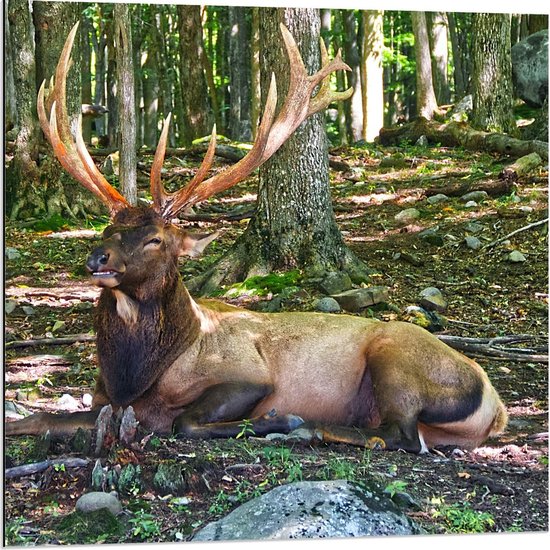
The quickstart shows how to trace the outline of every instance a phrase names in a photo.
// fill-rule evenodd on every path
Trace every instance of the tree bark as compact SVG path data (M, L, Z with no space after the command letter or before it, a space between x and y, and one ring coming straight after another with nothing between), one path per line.
M477 129L517 135L517 129L513 113L513 95L510 27L510 16L506 14L488 14L476 13L473 17L473 101L472 126Z
M344 60L351 67L351 72L346 72L347 82L347 87L353 87L354 91L350 101L345 104L347 112L348 132L350 138L352 142L360 141L362 134L363 117L362 112L360 67L359 42L360 31L357 27L355 15L353 10L343 10L344 36L345 36L344 47Z
M363 120L362 139L368 142L373 142L383 125L384 111L383 88L383 77L382 58L384 46L383 25L383 11L363 11L363 17L365 32L362 51L362 81L361 85L363 98Z
M155 10L150 10L149 16L148 35L146 55L146 59L143 64L142 71L143 105L144 112L143 129L143 143L148 147L155 147L157 143L157 134L159 103L160 87L159 74L160 70L159 63L159 45L157 25ZM160 65L169 61L164 58Z
M12 47L11 32L10 27L8 6L10 2L6 1L4 4L4 26L5 62L4 69L5 73L4 89L5 109L4 132L9 131L17 125L17 115L16 90L14 76L13 60L15 56Z
M444 12L435 12L428 14L430 33L430 39L433 83L436 100L439 105L446 105L450 103L450 92L448 80L448 35L447 31L448 27L446 13Z
M346 271L355 282L366 281L366 269L346 246L336 224L332 208L328 178L328 150L323 114L319 113L307 119L275 155L260 168L260 180L256 212L245 232L230 251L204 277L192 282L190 287L193 292L209 293L221 284L229 284L256 275L265 275L274 271L302 268L306 277L317 278L329 271ZM313 9L290 9L262 8L260 15L262 46L262 93L266 94L271 71L276 74L279 103L284 99L288 86L289 67L280 35L279 22L284 22L294 37L302 54L305 65L310 73L319 68L320 56L319 48L320 26L319 10Z
M82 84L81 95L83 104L93 104L92 98L91 65L91 57L90 38L91 22L87 16L84 16L82 21L81 38L81 50L82 54L81 71L81 80ZM92 135L92 117L83 117L82 128L82 134L86 144L90 144Z
M132 44L132 26L129 5L116 3L113 8L117 70L117 93L118 111L120 115L119 122L120 135L118 142L120 146L119 177L121 192L128 202L133 205L137 204L137 166L136 143L136 120L133 57Z
M467 72L465 69L465 59L466 53L464 48L460 45L459 40L460 40L455 17L454 13L448 13L449 34L450 34L452 52L453 56L454 68L453 76L455 87L455 95L457 99L460 99L466 95L468 91L468 81Z
M256 138L260 114L261 99L260 76L260 49L259 26L259 8L252 8L251 39L251 115L251 126L253 139Z
M203 54L202 29L199 6L177 5L180 45L180 87L183 106L184 119L183 124L183 145L190 145L194 139L205 136L208 132L208 92L203 68L201 60Z
M411 16L413 25L413 30L415 41L414 45L416 61L416 93L417 97L416 101L417 115L428 119L432 119L438 108L433 85L429 43L427 29L426 18L424 12L412 12Z
M239 141L251 141L252 137L250 107L251 93L251 82L250 23L248 19L249 8L239 7L229 7L229 20L231 37L229 44L230 69L229 76L230 95L229 114L229 127L231 140Z

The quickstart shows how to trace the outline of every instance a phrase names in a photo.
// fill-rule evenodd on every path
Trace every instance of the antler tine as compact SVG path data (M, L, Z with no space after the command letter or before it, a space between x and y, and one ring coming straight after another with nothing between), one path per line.
M233 166L203 181L195 180L193 184L173 194L173 201L165 207L163 216L173 216L184 208L207 198L214 194L228 189L245 178L274 154L307 117L322 110L332 101L346 99L351 96L353 89L351 88L343 92L331 92L330 87L330 74L337 70L352 70L342 61L340 53L330 62L323 41L321 46L322 68L312 76L308 75L298 48L291 34L281 22L280 26L290 65L290 80L288 94L278 116L274 119L277 100L276 78L272 77L264 112L254 145L247 155ZM313 99L311 96L315 87L321 83L320 90ZM201 176L207 172L200 169Z
M37 99L37 110L40 123L43 130L63 168L86 188L100 198L108 207L111 215L128 206L126 199L112 187L97 168L87 150L81 135L81 115L79 119L75 142L70 131L66 105L66 78L70 63L70 55L78 27L78 22L73 27L67 38L56 68L55 83L52 88L47 101L51 105L49 121L46 112L44 95L45 81L40 87Z
M162 212L169 197L169 196L165 191L161 181L161 170L164 160L168 135L169 126L171 117L171 113L169 113L164 122L163 127L151 169L150 180L150 188L153 201L154 207L158 212Z

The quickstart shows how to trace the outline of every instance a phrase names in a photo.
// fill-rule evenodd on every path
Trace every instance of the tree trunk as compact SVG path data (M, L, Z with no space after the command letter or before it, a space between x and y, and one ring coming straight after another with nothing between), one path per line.
M229 7L229 20L231 36L229 47L230 66L229 78L230 94L229 117L230 138L237 141L252 141L250 105L251 96L250 35L250 25L248 19L249 8L239 7Z
M13 55L12 64L15 89L15 95L14 99L17 106L18 133L15 142L15 154L6 173L6 193L7 207L12 219L17 218L21 209L28 206L32 209L45 210L45 206L39 190L40 176L37 164L38 156L39 126L34 110L36 98L34 36L28 1L24 0L10 0L8 5L7 22L9 26L9 37L11 41L9 50Z
M90 32L91 36L92 44L95 56L95 80L94 103L100 105L105 105L105 79L106 65L105 61L106 43L105 24L102 16L101 5L98 6L98 26L97 31L93 26ZM95 121L95 129L98 137L98 141L101 141L106 133L106 127L105 118L101 117Z
M117 142L117 138L119 131L119 125L118 104L116 90L116 81L117 67L115 43L114 37L115 31L115 24L111 13L106 25L107 47L107 77L106 81L107 95L107 108L109 112L107 134L107 141L110 146L116 146Z
M90 38L91 22L89 18L84 16L82 21L81 36L81 50L82 54L81 71L81 77L82 87L81 92L83 104L93 104L92 98L91 65L91 57ZM83 117L82 128L82 134L86 144L90 144L92 135L92 117Z
M510 16L506 14L489 14L475 13L473 19L473 103L472 126L478 129L517 135L517 129L513 114L513 97L511 51L510 26Z
M259 123L261 99L260 74L260 61L259 16L259 8L252 8L251 41L251 126L253 139L255 139L257 134L257 128Z
M360 60L358 40L360 32L357 28L354 10L343 10L344 34L345 38L344 47L344 60L351 67L351 72L346 72L347 82L347 87L353 87L354 91L350 101L346 102L347 112L347 120L349 125L348 132L352 142L356 142L360 140L362 136L363 115L362 114L362 99L360 69Z
M5 65L5 82L4 96L5 102L5 110L4 131L6 132L17 126L17 115L16 90L14 76L13 60L15 56L12 50L12 45L10 25L8 7L9 3L7 0L4 4L4 23Z
M467 94L468 86L468 82L466 72L464 66L464 58L465 54L464 50L459 43L459 37L454 13L449 13L448 16L449 32L451 41L451 45L453 57L454 67L453 77L455 86L455 95L457 100L462 98Z
M320 278L328 271L347 271L355 282L366 281L366 269L346 246L336 224L332 209L328 177L328 152L323 113L319 113L306 120L273 157L260 168L260 182L256 212L245 232L230 251L200 280L190 286L194 292L210 292L222 284L228 284L256 275L265 275L274 271L298 268L303 270L306 277ZM284 22L294 37L302 53L304 63L310 73L319 68L320 54L319 50L320 24L319 11L315 9L291 9L261 8L260 17L262 48L262 92L264 102L272 70L276 74L279 103L284 99L288 86L288 64L280 35L279 22Z
M448 27L446 13L444 12L435 12L428 15L430 34L430 39L433 83L436 100L439 105L446 105L450 103L450 92L448 80L448 35L447 31Z
M119 178L122 194L132 206L137 204L137 183L136 124L134 76L132 41L132 26L129 5L116 3L114 7L114 36L116 52L117 80L117 89L118 111L120 115L119 123L120 137L118 142L120 153Z
M200 61L203 54L202 35L202 28L200 16L200 7L193 5L177 5L179 29L180 47L180 87L183 106L184 121L183 132L183 145L190 145L194 139L205 136L208 132L208 92L203 67Z
M334 27L332 37L333 35L333 49L335 53L341 49L343 41L343 31L342 10L334 10ZM345 102L338 102L337 106L338 112L338 134L340 141L340 145L348 145L348 136L346 114ZM337 89L341 90L345 89L346 77L343 71L338 71L336 75Z
M146 55L146 59L142 67L143 111L144 109L143 126L143 142L148 147L155 147L157 143L157 135L160 87L159 78L159 62L158 42L157 38L158 34L156 17L157 15L154 10L150 10L148 25L149 28ZM169 62L165 57L160 65Z
M373 142L378 135L384 123L383 77L382 58L384 46L383 25L383 11L363 11L363 17L365 32L362 51L362 81L361 85L363 98L363 120L362 139L368 142Z
M412 12L411 16L412 20L415 43L416 71L416 100L417 116L421 116L427 119L432 119L438 107L433 86L430 52L425 12Z
M213 112L214 119L216 122L217 127L221 128L221 120L220 109L217 92L214 76L213 65L208 55L204 46L204 41L201 29L201 55L200 59L204 72L211 104L211 108ZM205 7L203 5L204 13L203 18L205 22L207 12Z

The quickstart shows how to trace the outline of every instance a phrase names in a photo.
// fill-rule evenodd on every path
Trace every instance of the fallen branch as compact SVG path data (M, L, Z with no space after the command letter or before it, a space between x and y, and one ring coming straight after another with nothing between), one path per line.
M506 344L531 341L536 337L529 335L513 335L491 338L478 338L462 337L447 335L438 335L439 339L451 347L467 354L484 357L490 357L494 359L503 359L512 361L527 362L535 362L544 363L548 362L548 355L546 346L533 349L525 348L508 348L503 346Z
M424 193L427 197L439 194L444 194L448 196L460 196L473 191L484 191L490 196L500 196L509 194L514 190L515 186L511 179L504 180L471 182L461 182L438 187L433 187L426 189Z
M51 466L59 465L68 468L73 468L86 467L90 461L86 459L70 457L48 460L36 463L27 464L5 469L5 479L11 479L35 474L45 470Z
M470 150L495 152L518 158L535 152L543 159L548 160L548 143L536 140L527 141L514 138L504 134L492 133L475 130L465 123L453 121L445 123L418 117L415 121L397 128L381 128L379 135L379 140L382 145L396 145L405 140L415 143L424 134L430 143L451 147L462 146Z
M43 345L68 345L79 342L94 342L96 338L96 335L86 334L76 334L63 337L51 338L41 338L25 340L14 340L5 344L5 350Z
M484 249L492 247L499 243L509 239L511 237L519 233L533 228L549 222L549 218L545 218L545 219L529 224L518 229L506 235L505 236L483 246L482 249Z
M506 180L515 182L517 181L537 168L542 164L542 158L535 152L521 157L511 164L504 168L499 175L499 178Z

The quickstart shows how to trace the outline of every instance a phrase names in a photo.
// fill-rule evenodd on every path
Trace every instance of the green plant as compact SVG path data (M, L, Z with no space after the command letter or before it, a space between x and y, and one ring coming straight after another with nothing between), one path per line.
M442 504L441 507L433 512L433 517L443 519L449 532L454 533L481 533L485 532L494 526L495 522L493 516L488 512L484 512L473 510L468 502L461 504L456 503L451 505Z
M133 517L129 519L129 523L133 526L131 532L132 536L141 540L147 540L160 535L160 525L153 515L141 509L134 513Z
M230 496L222 490L220 490L214 499L212 503L209 508L209 513L216 515L221 515L225 513L231 507Z
M240 431L236 436L237 439L242 438L248 436L254 436L255 432L253 428L253 424L251 420L249 419L243 419L243 421L239 425Z
M286 474L288 482L298 481L303 479L303 473L302 466L299 460L294 456L289 448L282 446L278 447L268 447L264 448L263 453L270 466L282 470Z
M253 276L240 283L231 286L225 292L225 296L230 297L234 297L242 295L259 296L265 296L269 294L278 294L289 287L296 286L302 276L299 270L292 270L285 273L274 273L264 276Z
M358 465L339 457L338 457L328 459L326 466L322 469L323 476L327 479L341 479L354 480L359 476L357 471Z
M23 517L17 517L12 520L5 523L4 542L6 546L18 545L22 545L25 541L25 537L21 533L23 526L26 521Z
M394 497L396 493L403 492L407 485L407 482L400 480L394 480L387 485L384 490L385 493L389 494L390 498Z

